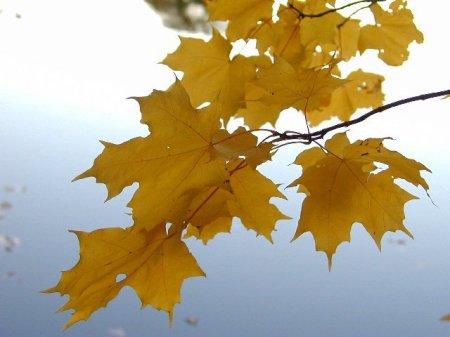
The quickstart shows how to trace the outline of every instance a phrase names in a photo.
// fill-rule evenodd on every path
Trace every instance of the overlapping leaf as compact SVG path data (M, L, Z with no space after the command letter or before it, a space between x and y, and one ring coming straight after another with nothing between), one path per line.
M380 248L382 237L386 232L400 230L409 234L403 224L404 216L404 204L415 197L397 185L395 179L403 179L415 185L420 186L427 190L428 186L419 173L427 169L425 166L398 153L384 148L382 139L371 139L350 144L345 134L338 134L326 143L326 152L319 148L315 148L305 151L298 156L296 163L303 166L302 176L290 186L299 186L301 192L307 195L304 201L298 226L294 239L307 232L311 232L316 242L316 249L325 252L331 265L332 256L340 243L350 240L350 233L353 223L361 223ZM377 162L387 165L386 169L374 174Z
M338 88L332 93L329 105L313 112L308 115L308 119L311 124L316 125L328 119L332 116L336 116L343 121L349 121L354 112L361 108L376 108L382 105L384 99L384 95L381 89L381 85L384 78L380 75L365 72L360 69L347 75L348 82Z
M206 186L221 184L229 178L225 165L225 160L217 156L211 141L219 128L219 118L213 114L194 110L189 102L189 98L178 80L167 92L156 91L150 96L137 99L141 106L143 122L149 125L152 134L144 138L135 138L118 145L106 143L104 151L95 161L93 167L77 178L95 177L97 181L107 185L109 198L118 194L125 187L138 182L139 187L129 204L132 209L135 226L149 230L163 223L178 222L184 215L182 210L187 207L188 200L187 195Z
M230 183L222 188L217 187L206 189L193 200L190 207L192 214L188 217L189 225L186 237L194 236L206 243L217 234L230 231L232 218L236 217L240 218L243 225L248 229L255 231L257 235L261 235L272 242L271 235L275 228L275 224L280 220L289 218L280 212L277 207L270 202L272 198L286 198L279 192L276 184L246 163L243 160L229 162L230 178Z
M236 111L244 105L244 93L245 83L254 77L256 73L257 66L263 64L268 64L269 60L265 57L246 57L239 55L230 60L231 44L214 29L212 38L207 42L198 39L188 38L181 38L181 42L179 48L173 53L168 55L163 62L175 70L183 71L184 75L182 81L194 106L198 106L205 102L211 102L215 104L215 108L223 118L228 119L236 113Z
M313 110L328 105L332 92L345 82L331 75L330 69L318 70L306 69L300 68L296 70L287 62L282 59L277 59L277 62L270 67L259 72L256 79L251 83L265 90L261 92L261 96L258 100L270 109L274 109L280 112L286 108L293 107L302 111Z
M241 0L238 5L235 0L207 0L206 3L208 7L210 21L214 21L218 20L229 21L226 33L229 40L234 41L243 38L245 39L249 37L249 32L257 25L259 21L266 19L270 19L272 15L273 0Z
M228 231L233 217L238 216L259 234L270 235L265 226L258 227L257 219L247 220L247 213L235 214L229 211L227 204L231 199L239 208L254 207L263 211L267 208L275 214L274 206L268 203L268 199L279 195L275 184L266 179L264 186L260 185L262 179L254 168L270 158L270 144L257 145L256 137L242 127L231 134L220 128L218 116L208 108L198 111L193 108L181 83L177 80L167 92L155 91L150 96L137 98L142 110L142 122L148 126L151 132L149 136L142 138L135 138L118 145L106 143L104 151L95 161L93 166L77 178L95 177L97 181L106 184L110 199L135 182L140 184L129 205L132 209L134 224L130 229L109 228L89 233L79 233L81 255L79 263L72 269L64 273L58 285L48 291L69 295L70 299L61 310L75 309L69 325L87 318L97 309L104 306L115 297L123 286L128 285L135 289L143 303L172 314L174 305L179 302L181 284L185 278L203 274L179 238L179 234L187 225L204 229L199 237L206 241L219 232ZM256 183L263 198L253 200L251 205L228 182L240 167L230 168L228 163L234 160L241 162L255 175ZM171 224L170 235L166 235L166 224ZM116 277L123 274L127 277L122 281L117 281Z
M130 286L136 291L142 303L142 307L150 305L159 310L167 311L172 318L174 305L180 302L180 294L182 283L186 278L204 275L193 256L189 252L185 244L175 235L167 235L164 228L158 228L151 231L116 228L108 228L89 232L75 232L80 242L80 259L75 267L62 273L61 279L57 285L45 292L58 292L62 295L69 295L69 300L59 311L74 310L70 321L66 324L66 328L81 320L87 320L94 311L107 305L109 301L115 298L123 287Z
M269 202L272 197L285 198L277 189L277 186L270 180L257 171L246 167L231 175L230 182L235 200L228 200L228 207L232 215L239 217L246 228L255 230L260 235L262 235L272 242L271 234L275 228L277 221L288 218L281 213L278 208Z
M368 49L374 49L379 50L379 57L387 64L396 66L402 64L408 57L409 53L407 48L412 41L419 43L423 42L423 34L418 30L413 22L413 16L410 10L406 8L406 1L400 0L396 0L390 6L390 10L385 11L377 4L371 6L372 12L376 22L376 25L369 25L362 27L360 35L359 48L362 53Z

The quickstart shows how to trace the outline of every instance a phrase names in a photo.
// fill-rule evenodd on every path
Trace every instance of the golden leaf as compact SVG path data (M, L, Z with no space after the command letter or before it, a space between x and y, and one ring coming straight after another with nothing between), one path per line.
M408 58L409 53L407 48L412 41L419 43L423 42L423 34L418 30L413 22L413 16L410 10L406 8L406 1L401 0L397 0L390 4L390 10L385 11L377 4L372 5L371 9L375 19L376 25L368 25L361 28L360 36L359 49L362 52L368 49L375 49L379 50L379 57L387 64L395 66L400 65Z
M69 299L59 311L74 310L70 320L65 327L66 328L81 320L87 320L94 311L107 305L109 301L115 298L123 287L130 286L135 290L142 303L142 307L149 305L159 310L167 311L172 320L173 306L180 302L180 292L183 281L187 278L204 275L193 256L189 252L186 246L177 235L167 235L164 229L159 228L151 231L116 228L107 228L89 232L75 232L80 242L80 260L72 269L63 272L59 283L44 292L58 292L62 295L69 295Z
M256 26L258 22L272 16L272 12L273 0L241 0L238 5L235 0L205 0L206 4L208 8L210 21L216 21L218 20L229 21L226 33L229 40L234 41L243 38L245 39L249 37L249 32Z
M311 232L316 242L316 249L325 252L331 265L332 256L341 242L349 241L351 228L354 223L361 223L380 248L382 236L388 231L400 230L410 235L409 231L403 226L404 214L404 204L416 197L401 188L395 183L395 179L401 178L417 186L422 186L426 191L429 187L420 175L420 171L427 170L425 166L398 153L384 148L382 139L371 139L350 144L345 134L337 134L325 144L326 152L316 148L305 151L298 156L296 163L303 166L303 175L289 186L299 186L307 195L304 201L298 226L294 239L307 232ZM378 173L373 173L377 162L389 166L384 170Z
M233 174L230 178L230 182L235 200L228 200L228 207L231 214L240 218L243 224L246 228L254 230L258 235L262 235L270 241L272 241L271 234L275 227L276 221L284 219L290 219L279 211L277 207L269 202L272 197L285 198L283 194L279 192L276 185L270 180L257 171L248 167L244 167Z
M348 74L347 78L348 82L336 89L331 96L330 104L322 109L311 112L308 116L308 121L313 125L317 125L324 121L336 116L343 121L348 121L353 114L357 109L367 107L376 108L382 105L384 97L381 88L381 84L384 79L381 75L363 72L361 69Z
M255 76L258 65L270 62L267 57L246 57L239 55L230 60L231 43L225 39L214 29L212 38L207 42L199 39L187 38L181 38L181 43L178 49L173 53L168 55L163 62L175 70L179 70L184 72L182 82L187 91L194 106L198 106L206 102L210 102L215 104L215 109L219 112L221 116L227 120L236 113L238 109L244 106L244 92L245 82L250 80Z
M291 107L304 111L317 109L328 105L331 95L334 90L345 82L331 75L328 69L321 70L303 69L304 68L295 69L285 60L278 58L272 66L259 72L256 79L251 83L266 90L259 100L260 102L269 107L276 107L279 111Z

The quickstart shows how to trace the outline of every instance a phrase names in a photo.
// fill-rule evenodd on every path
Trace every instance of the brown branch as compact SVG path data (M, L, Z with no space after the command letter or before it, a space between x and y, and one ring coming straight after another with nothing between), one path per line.
M446 90L423 94L403 99L381 106L366 113L359 117L352 120L339 123L317 131L305 134L292 131L287 131L282 133L278 133L271 142L274 143L290 140L297 140L305 144L309 144L319 139L321 139L330 132L338 129L348 127L359 123L376 114L392 108L400 106L409 103L421 100L426 100L447 95L450 95L450 89Z
M315 137L317 136L316 140L317 139L323 138L325 134L331 131L341 128L350 126L361 122L373 115L395 107L421 100L425 100L442 96L450 94L450 89L441 91L424 94L419 95L403 99L384 105L372 110L353 120L345 122L340 123L330 127L311 133L310 136Z

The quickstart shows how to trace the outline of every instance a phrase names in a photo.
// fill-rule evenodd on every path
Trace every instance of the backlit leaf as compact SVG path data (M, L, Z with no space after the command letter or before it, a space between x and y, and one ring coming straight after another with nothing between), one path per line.
M350 240L350 231L354 223L361 223L380 248L382 236L388 231L400 230L410 235L409 231L403 226L404 214L404 204L415 197L397 185L395 179L400 178L427 190L428 186L419 173L427 169L425 166L398 153L384 148L382 139L369 139L365 141L358 141L350 144L345 134L338 134L326 143L326 151L314 148L301 153L295 163L303 166L303 174L291 186L299 186L307 195L304 201L298 226L294 239L307 232L311 232L316 242L316 249L325 252L331 265L332 256L340 243ZM378 173L373 173L376 167L376 163L386 164L388 168Z
M175 235L167 235L164 229L157 229L151 231L115 228L108 228L89 232L75 232L80 242L80 260L72 269L63 272L59 283L45 292L58 292L62 295L69 295L69 300L59 311L74 310L70 321L66 324L66 328L81 320L87 320L95 310L105 306L126 286L133 287L140 299L143 307L150 305L159 310L167 311L172 318L174 305L180 302L180 291L183 281L188 278L198 276L205 276L183 242Z
M400 0L395 0L390 6L389 10L385 11L377 4L371 6L372 12L376 22L376 25L368 25L361 28L359 47L360 51L363 52L368 49L374 49L379 50L379 58L383 60L387 64L396 66L401 64L408 59L409 53L407 49L412 40L418 43L423 43L423 35L416 27L413 22L413 16L410 10L406 8L406 1Z

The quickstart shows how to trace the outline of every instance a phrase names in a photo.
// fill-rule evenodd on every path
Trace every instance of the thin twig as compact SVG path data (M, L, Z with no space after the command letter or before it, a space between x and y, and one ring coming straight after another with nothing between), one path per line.
M358 5L358 4L370 2L371 3L382 2L386 0L362 0L347 4L337 8L332 8L323 12L314 14L308 14L304 13L300 10L294 6L295 5L289 2L288 4L289 8L291 8L296 11L301 18L315 18L324 16L352 6Z

